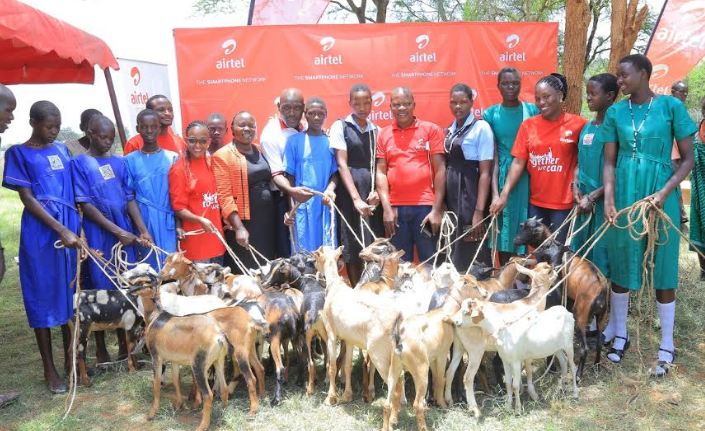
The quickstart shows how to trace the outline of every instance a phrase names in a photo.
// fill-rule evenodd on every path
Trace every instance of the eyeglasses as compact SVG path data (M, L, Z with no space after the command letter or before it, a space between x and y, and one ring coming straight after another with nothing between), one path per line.
M209 143L209 139L203 138L204 139L188 138L186 140L189 144L194 145L198 144L204 146L208 145Z

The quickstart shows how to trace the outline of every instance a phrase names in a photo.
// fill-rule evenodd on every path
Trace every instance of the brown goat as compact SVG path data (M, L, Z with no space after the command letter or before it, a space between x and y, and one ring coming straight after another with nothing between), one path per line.
M161 278L165 280L178 280L180 291L186 296L202 295L210 293L209 286L202 280L198 271L191 260L185 257L185 251L171 253L166 258L160 274Z

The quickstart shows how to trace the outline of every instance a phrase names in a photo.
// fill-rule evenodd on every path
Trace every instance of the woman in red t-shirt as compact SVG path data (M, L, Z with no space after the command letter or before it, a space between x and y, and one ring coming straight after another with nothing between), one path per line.
M213 263L223 264L224 246L218 236L218 232L222 238L223 230L217 196L215 177L212 170L210 157L207 153L210 143L210 137L206 123L199 121L194 121L187 126L186 133L187 150L184 157L177 160L170 169L169 176L169 188L172 207L181 224L181 228L177 230L179 234L179 247L186 252L186 257L194 262ZM203 234L183 235L185 233L204 230Z
M557 229L565 220L573 205L572 185L577 165L578 145L579 136L587 120L577 115L563 112L562 104L567 94L567 82L564 76L555 73L544 77L537 82L535 89L536 104L541 115L529 118L522 123L517 134L511 153L514 158L506 179L502 193L492 204L490 210L492 214L499 214L506 205L509 194L519 180L525 168L528 172L530 180L528 216L540 218L552 230ZM568 231L564 227L557 236L558 241L564 242Z

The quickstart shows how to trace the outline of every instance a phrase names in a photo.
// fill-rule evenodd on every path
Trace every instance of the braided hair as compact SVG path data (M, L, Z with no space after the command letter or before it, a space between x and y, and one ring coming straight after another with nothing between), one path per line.
M563 95L563 100L565 100L567 96L568 86L566 78L562 75L558 73L552 73L549 75L545 76L538 81L536 85L545 84L549 86Z

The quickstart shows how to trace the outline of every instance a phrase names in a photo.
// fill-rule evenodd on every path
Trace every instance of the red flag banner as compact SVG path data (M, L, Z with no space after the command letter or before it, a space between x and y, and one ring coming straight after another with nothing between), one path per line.
M670 94L670 89L673 82L684 79L705 55L705 0L669 0L666 4L659 22L654 32L648 49L647 54L653 65L653 70L650 83L652 90L658 94Z
M251 25L290 24L317 24L329 4L329 0L251 0L253 3L252 18Z
M328 104L328 124L349 114L348 91L353 84L363 82L371 87L373 94L372 120L380 126L391 123L390 92L396 86L408 86L414 91L417 117L445 126L453 120L449 107L449 90L455 83L464 82L478 91L474 103L475 114L480 115L483 109L501 100L497 85L497 72L506 65L519 69L523 75L522 100L534 101L534 84L543 76L556 70L558 23L525 23L458 22L454 23L422 23L273 26L194 29L178 29L174 30L181 111L184 123L207 117L210 112L218 111L230 118L238 111L248 110L254 114L261 129L276 111L275 100L285 87L299 87L306 97L321 96Z

